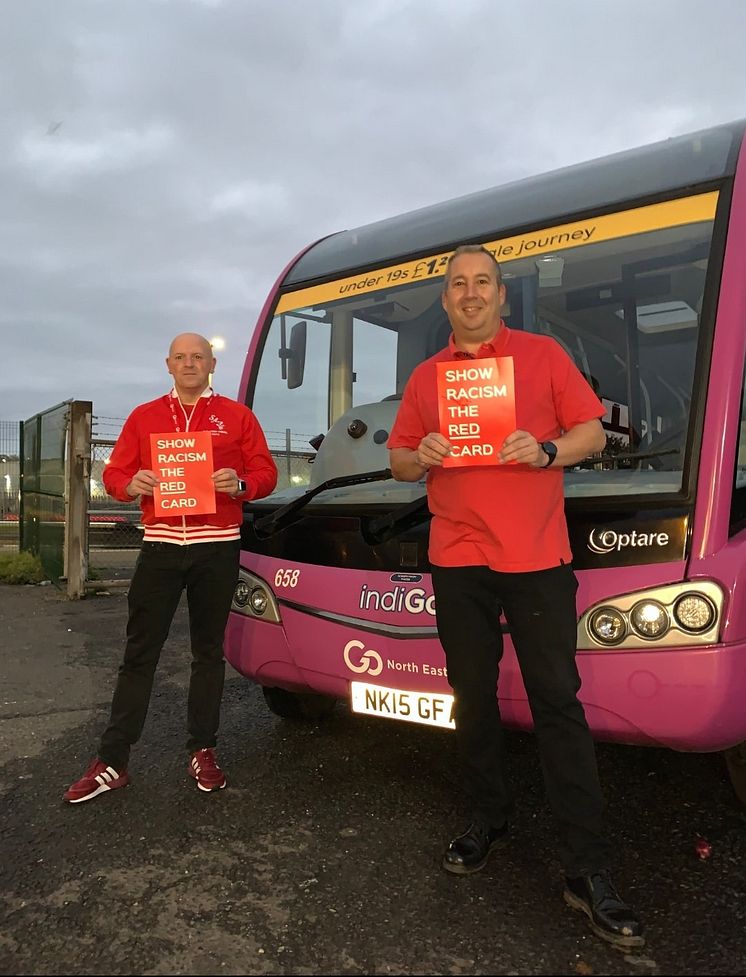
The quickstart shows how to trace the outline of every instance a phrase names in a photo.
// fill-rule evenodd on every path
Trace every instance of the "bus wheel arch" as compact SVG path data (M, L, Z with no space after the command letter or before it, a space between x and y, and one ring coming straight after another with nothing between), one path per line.
M267 705L271 712L282 718L310 722L320 722L328 718L333 711L337 701L334 697L317 693L302 693L292 692L278 687L262 686L262 691Z
M724 752L726 762L732 785L737 797L742 804L746 806L746 741L743 742L725 751Z

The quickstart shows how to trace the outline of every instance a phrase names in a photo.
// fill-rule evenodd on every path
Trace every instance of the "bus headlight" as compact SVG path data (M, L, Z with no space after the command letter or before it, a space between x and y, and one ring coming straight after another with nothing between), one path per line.
M250 599L251 607L255 614L262 616L265 614L269 601L268 594L263 588L257 587L251 592Z
M589 629L593 637L602 644L613 645L623 640L626 634L627 629L624 617L614 607L604 606L595 611L589 620Z
M719 628L724 612L725 595L721 585L711 580L697 579L693 581L661 585L644 590L616 595L589 607L579 618L577 633L577 650L603 650L608 653L643 648L647 650L715 644L720 640Z
M670 625L670 619L664 607L658 602L654 600L643 600L634 605L630 613L630 623L635 632L646 639L656 639L665 634Z
M248 602L251 595L251 589L246 581L242 579L239 579L234 592L233 602L239 607L241 608L245 607Z
M281 623L279 608L276 598L270 586L262 579L241 567L235 588L231 606L231 610L251 618L256 618L273 623Z
M710 600L700 594L688 593L679 598L674 605L673 610L674 619L679 626L691 632L698 633L705 631L714 623L716 612Z

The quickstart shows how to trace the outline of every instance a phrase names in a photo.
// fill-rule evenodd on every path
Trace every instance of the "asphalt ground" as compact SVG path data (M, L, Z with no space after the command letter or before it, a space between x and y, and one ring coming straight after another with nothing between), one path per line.
M509 844L478 875L457 879L440 869L442 850L464 818L453 739L447 731L354 716L341 704L329 721L317 726L280 720L267 710L260 689L228 670L219 751L230 785L218 794L201 794L186 773L184 719L189 662L185 608L180 607L161 662L143 740L132 755L132 785L80 805L64 805L61 794L88 764L106 718L127 615L124 591L68 603L53 587L0 587L0 974L741 974L746 972L746 816L732 793L721 757L599 744L599 765L609 805L609 830L619 846L614 881L646 919L648 943L640 952L624 954L593 937L582 916L564 906L552 819L546 806L532 735L510 733L511 771L519 802ZM711 857L699 859L696 846L701 837L711 845Z

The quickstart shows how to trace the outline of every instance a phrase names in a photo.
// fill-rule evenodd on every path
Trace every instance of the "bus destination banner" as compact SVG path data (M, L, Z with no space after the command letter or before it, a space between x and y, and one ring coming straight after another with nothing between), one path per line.
M506 437L516 430L514 371L512 356L437 363L438 404L440 432L452 445L451 453L443 462L443 467L456 467L499 464L499 451Z
M676 227L714 219L719 191L710 192L635 208L560 225L556 225L517 235L485 242L484 246L501 264L567 249L581 247L669 227ZM413 282L442 279L452 250L421 258L371 270L321 285L316 285L288 292L280 296L274 314L311 307L361 294L368 294Z
M213 470L212 435L208 430L184 434L151 434L151 455L154 471L160 482L154 489L155 514L162 516L193 514L210 514L216 512L215 488L212 480Z

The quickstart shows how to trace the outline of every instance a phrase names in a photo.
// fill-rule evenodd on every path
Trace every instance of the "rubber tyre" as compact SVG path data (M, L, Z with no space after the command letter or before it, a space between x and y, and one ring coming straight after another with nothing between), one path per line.
M746 807L746 740L740 744L724 752L726 762L732 785L737 797L742 804Z
M336 702L334 697L313 693L298 693L275 687L262 687L265 700L270 711L281 718L309 722L319 722L329 717L334 709Z

